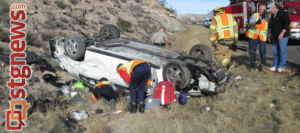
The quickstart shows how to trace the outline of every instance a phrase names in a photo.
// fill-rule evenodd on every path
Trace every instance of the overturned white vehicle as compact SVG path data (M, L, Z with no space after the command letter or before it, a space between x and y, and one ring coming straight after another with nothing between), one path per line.
M191 48L189 55L190 56L164 48L145 43L123 38L120 38L119 30L113 25L106 25L101 28L99 37L97 38L90 39L82 33L78 33L72 34L66 37L57 37L54 39L49 40L49 44L52 58L59 62L62 69L64 69L82 80L94 85L97 84L100 78L104 77L117 85L125 87L130 86L119 75L117 72L118 66L131 60L144 60L151 64L151 85L146 86L145 91L149 97L153 92L153 88L161 81L171 81L177 91L183 91L192 96L199 96L215 94L224 91L221 86L224 84L230 85L228 74L223 69L220 64L216 62L212 62L212 54L208 46L202 44L198 44Z

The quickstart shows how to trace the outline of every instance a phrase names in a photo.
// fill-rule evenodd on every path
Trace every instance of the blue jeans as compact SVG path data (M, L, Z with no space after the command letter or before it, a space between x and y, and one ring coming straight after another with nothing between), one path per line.
M287 58L287 45L289 38L290 37L285 37L281 40L275 39L273 39L273 48L274 58L273 67L275 67L284 68L286 64Z
M130 96L131 103L132 102L144 102L144 89L147 83L147 82L151 75L151 70L150 66L146 63L136 65L133 69L133 73L131 77L131 82L129 86ZM138 97L136 100L136 87L138 90Z
M261 60L261 64L264 65L266 65L266 49L265 42L260 40L259 37L256 39L249 39L249 44L250 60L251 58L250 64L252 69L256 69L257 68L256 59L256 51L258 45L259 47L259 51Z

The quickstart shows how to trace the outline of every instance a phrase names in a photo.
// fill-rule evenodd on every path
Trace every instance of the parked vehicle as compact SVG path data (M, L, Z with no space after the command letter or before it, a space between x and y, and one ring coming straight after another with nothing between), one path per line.
M67 71L86 82L96 86L100 78L104 77L115 84L120 86L127 87L130 85L123 80L117 72L119 66L131 60L143 60L150 63L151 71L151 85L148 85L144 88L147 95L152 95L154 87L161 81L170 81L178 91L184 91L193 96L201 96L211 94L215 94L222 90L222 85L230 83L227 73L222 68L220 63L212 62L212 53L208 46L201 44L197 44L191 48L189 56L187 56L183 53L177 52L164 48L153 45L124 38L120 38L119 30L113 25L108 25L101 27L99 38L88 38L84 33L78 33L72 34L66 37L59 37L49 40L50 53L52 58L59 63L61 68Z
M249 19L251 16L251 0L242 0L244 1L238 0L230 0L230 6L222 7L226 9L226 13L229 13L233 15L239 26L239 33L241 34L245 34L246 36L246 33L249 27ZM300 0L275 0L275 5L282 8L288 12L291 21L290 28L290 38L293 39L300 40ZM262 4L266 5L270 3L272 1L270 0L258 0L258 6L262 5Z
M211 23L212 19L213 18L205 18L204 25L205 27L209 27Z

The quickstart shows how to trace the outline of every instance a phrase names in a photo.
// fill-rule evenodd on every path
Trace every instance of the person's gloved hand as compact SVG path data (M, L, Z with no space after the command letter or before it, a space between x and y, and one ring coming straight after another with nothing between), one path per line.
M169 44L168 48L171 48L171 43L167 43Z
M261 24L261 19L260 19L255 23L257 24Z

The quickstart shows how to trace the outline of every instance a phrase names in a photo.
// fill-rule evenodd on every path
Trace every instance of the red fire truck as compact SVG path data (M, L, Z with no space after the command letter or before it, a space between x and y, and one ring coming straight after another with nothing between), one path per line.
M270 3L270 2L274 2L277 7L281 7L282 8L288 12L291 21L290 28L290 38L293 39L300 40L300 0L257 0L257 2L258 6L264 4L262 5L266 5ZM248 27L249 19L251 16L252 11L251 13L252 6L257 4L253 4L251 3L255 1L253 0L230 0L230 5L222 8L226 9L226 13L229 13L233 15L233 16L236 20L239 26L239 30L240 34L246 34Z

